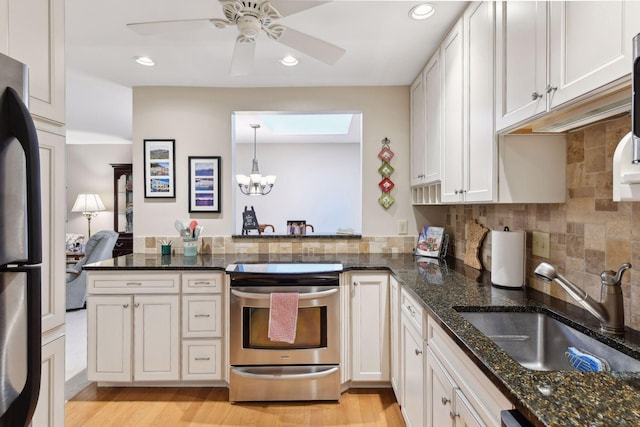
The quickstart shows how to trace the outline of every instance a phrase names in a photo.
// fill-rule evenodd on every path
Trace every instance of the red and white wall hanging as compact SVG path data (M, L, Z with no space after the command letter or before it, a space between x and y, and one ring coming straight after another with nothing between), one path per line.
M395 153L390 149L389 144L392 142L386 137L381 141L383 146L381 150L378 154L378 158L382 161L382 164L378 170L378 171L382 176L382 180L377 184L383 193L378 200L381 205L387 210L395 201L390 192L396 186L390 178L395 169L389 164Z

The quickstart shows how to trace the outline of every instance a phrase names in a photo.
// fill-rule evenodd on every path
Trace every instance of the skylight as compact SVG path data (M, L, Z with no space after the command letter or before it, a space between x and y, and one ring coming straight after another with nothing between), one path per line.
M259 116L261 121L264 126L270 129L273 134L280 135L345 135L349 133L352 118L352 114L277 114L273 115L263 115Z

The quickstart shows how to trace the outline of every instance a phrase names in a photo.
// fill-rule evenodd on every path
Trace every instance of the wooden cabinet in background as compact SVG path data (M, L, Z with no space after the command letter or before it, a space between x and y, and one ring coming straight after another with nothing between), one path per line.
M112 164L114 175L114 230L120 234L113 251L113 257L116 257L133 253L133 187L132 164Z

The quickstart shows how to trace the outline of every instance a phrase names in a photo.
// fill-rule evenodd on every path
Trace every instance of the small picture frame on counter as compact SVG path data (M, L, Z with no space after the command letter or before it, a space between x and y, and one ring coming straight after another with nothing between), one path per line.
M444 232L444 227L429 226L425 226L419 236L415 252L415 256L438 258L444 258L446 257L449 240L449 235Z

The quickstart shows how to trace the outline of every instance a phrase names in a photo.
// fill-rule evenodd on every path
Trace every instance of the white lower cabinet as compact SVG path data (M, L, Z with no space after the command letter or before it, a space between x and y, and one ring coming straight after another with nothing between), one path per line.
M428 426L453 426L453 420L450 414L453 413L453 402L455 385L453 381L437 360L430 348L427 352L426 366L427 374L427 402Z
M402 289L400 310L401 314L400 327L400 390L401 411L407 426L412 427L423 426L425 417L425 378L424 374L425 360L424 352L426 344L423 334L425 315L424 310Z
M167 381L179 379L179 357L180 353L179 338L179 295L120 295L118 296L95 296L88 299L88 379L94 381Z
M41 382L37 407L33 416L31 425L34 427L41 427L64 426L65 419L64 408L65 360L65 337L62 336L42 346L42 359Z
M222 292L225 274L217 272L207 272L205 273L182 273L182 380L220 380L224 378L223 367L223 312L224 296Z
M437 427L443 427L447 426L456 427L468 426L469 427L486 425L482 420L464 394L442 366L432 351L428 349L427 354L427 407L428 421L427 425Z
M402 401L400 397L401 386L400 371L401 362L400 359L400 309L399 305L400 295L400 287L398 282L392 275L389 279L390 286L389 303L391 338L391 351L390 355L391 359L391 384L399 404L402 405Z
M392 344L399 342L399 376L394 389L405 424L409 427L469 427L500 426L500 411L514 408L511 403L447 334L436 321L428 315L424 307L408 289L400 285L397 307L400 315L399 330L392 328ZM396 342L393 336L399 334Z
M501 426L500 411L514 408L504 396L433 319L429 318L428 325L428 351L426 367L427 373L427 419L426 426L431 427L456 426Z
M220 380L224 378L223 367L224 272L182 273L174 272L158 273L148 272L88 272L88 380L108 383L134 383Z
M369 272L365 273L352 273L350 277L351 301L350 308L352 346L351 359L352 363L351 376L352 381L389 382L390 378L390 339L389 316L389 274L385 272Z
M180 352L179 341L179 295L136 295L133 299L134 325L134 352L133 356L134 364L133 378L137 381L148 381L179 380L179 356Z

